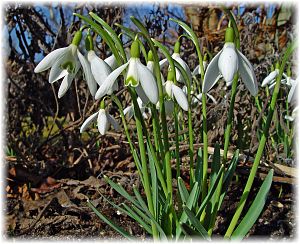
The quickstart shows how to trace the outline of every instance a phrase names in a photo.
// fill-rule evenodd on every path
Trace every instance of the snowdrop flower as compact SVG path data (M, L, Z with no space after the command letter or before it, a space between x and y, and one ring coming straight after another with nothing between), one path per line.
M276 78L279 74L279 63L276 63L276 66L275 70L274 70L266 77L264 79L261 85L263 87L268 86L266 85L272 84L274 83Z
M196 96L192 90L191 95L193 95L192 102L191 100L191 105L200 104L202 104L202 93L200 93L197 95ZM208 93L206 93L207 97L215 104L217 104L217 102L215 98L211 95ZM187 86L184 86L182 89L186 96L187 96Z
M203 67L204 71L206 70L208 62L207 61L207 55L205 52L205 55L204 55L202 63L203 63ZM201 72L199 64L198 64L192 73L193 76L197 76L195 75L201 74Z
M141 98L139 96L137 99L137 102L141 112L144 119L148 119L148 115L146 113L146 107L143 102ZM123 111L124 115L126 115L127 114L129 119L131 119L133 117L134 113L134 106L132 103L130 106L126 107Z
M164 85L165 86L165 90L167 94L170 99L175 99L179 105L183 110L188 111L188 102L185 94L181 88L177 86L173 83L174 77L174 73L171 69L168 73L168 77L167 80Z
M96 93L96 85L89 69L87 61L77 48L81 40L82 36L82 31L77 31L74 37L72 43L68 47L62 48L55 50L47 55L36 67L34 71L35 73L39 73L51 68L49 76L49 83L55 82L63 78L63 80L60 86L58 93L58 97L60 98L67 92L81 65L82 65L89 88L92 95Z
M292 122L296 119L298 111L298 108L300 107L296 106L293 110L291 116L287 115L285 115L285 119L286 119L291 122Z
M116 59L114 55L113 54L111 55L105 59L104 58L104 62L105 62L109 65L112 70L115 70L118 66L117 60ZM130 57L129 53L126 49L125 52L127 59L131 58Z
M101 135L105 135L106 133L109 129L111 125L112 125L115 130L118 131L119 129L119 125L115 118L110 115L104 108L104 102L103 99L100 105L100 110L89 117L88 117L82 125L80 129L80 133L82 133L95 121L97 121L97 126L99 131Z
M211 61L207 68L204 78L203 87L202 89L204 93L208 92L222 76L228 85L231 85L233 79L236 72L239 71L243 82L248 90L250 91L251 95L256 96L258 91L257 82L252 65L250 63L246 57L238 50L236 48L234 42L234 31L232 27L228 27L226 30L225 39L225 44L223 48Z
M174 53L172 54L172 58L178 62L183 68L187 73L191 81L192 75L190 69L186 62L180 57L180 43L178 40L175 44L174 49ZM176 73L176 80L181 83L185 83L182 75L178 69L176 68L175 67ZM168 61L166 58L162 60L159 63L161 67L168 63Z
M295 93L299 82L298 81L298 77L296 80L292 79L289 79L290 84L291 86L290 90L288 94L288 101L289 103L293 101L295 98L295 94L297 93Z
M98 90L95 96L96 99L99 99L106 95L111 95L113 87L116 82L117 78L126 68L128 65L128 69L125 81L125 86L130 86L136 88L137 93L141 98L140 92L138 92L142 90L149 100L154 104L156 104L158 100L158 90L155 79L151 71L145 66L141 62L139 57L140 53L139 49L139 45L137 41L133 41L131 48L131 57L128 62L124 64L116 69L105 79L103 83Z

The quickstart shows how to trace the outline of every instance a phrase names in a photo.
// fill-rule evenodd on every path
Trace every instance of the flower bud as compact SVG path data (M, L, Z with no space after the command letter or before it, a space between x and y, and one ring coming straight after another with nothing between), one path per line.
M181 42L177 41L174 46L174 53L180 53L180 43Z
M131 57L135 58L139 58L140 56L140 49L138 41L134 40L131 46L131 50L130 51Z
M154 61L153 58L153 54L151 50L148 52L148 63L150 61Z
M232 42L233 44L235 36L234 33L234 29L232 27L228 27L227 29L226 27L225 39L225 43L230 42Z
M72 41L72 44L78 46L82 38L82 30L81 32L80 30L76 32Z
M91 33L88 33L85 40L85 46L87 51L89 51L94 50L93 39L91 35L89 34Z

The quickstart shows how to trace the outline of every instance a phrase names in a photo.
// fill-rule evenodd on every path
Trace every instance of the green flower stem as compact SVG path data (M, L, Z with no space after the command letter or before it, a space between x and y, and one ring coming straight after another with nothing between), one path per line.
M225 140L224 145L223 158L222 163L225 164L227 160L227 156L228 152L230 135L232 129L233 119L233 114L235 99L237 91L238 80L239 76L238 74L235 74L234 79L232 83L231 93L230 100L230 105L227 119L227 123L225 133Z
M179 132L178 115L178 104L175 103L174 110L174 117L175 135L175 146L176 164L176 180L180 175L180 166L179 149Z
M151 50L153 55L154 67L154 73L158 84L159 98L160 110L162 130L163 131L164 151L165 157L167 185L168 192L170 195L170 203L172 203L173 196L172 187L172 183L171 160L171 156L169 148L170 148L168 138L168 134L166 116L165 110L164 99L163 87L161 77L159 62L157 51L155 47L147 30L139 20L132 16L130 18L135 25L140 29Z
M147 162L147 158L143 134L142 118L137 101L137 97L135 93L132 89L132 88L128 87L129 89L130 95L131 95L134 107L134 114L136 122L136 125L138 137L138 143L140 151L140 154L142 166L142 173L144 180L144 187L148 205L149 210L151 214L155 217L154 207L152 197L151 190L150 181ZM158 238L158 231L156 226L152 221L151 223L154 240Z
M254 162L252 167L245 187L237 209L225 234L225 238L230 238L231 235L236 225L244 207L249 194L256 174L259 164L260 160L262 156L266 141L269 135L269 130L272 119L274 113L276 102L280 87L280 83L285 66L288 59L291 55L296 47L296 42L289 45L286 51L281 64L280 69L279 75L277 76L276 83L273 94L266 123L264 127L263 134L260 141L257 153L255 157Z
M204 93L202 96L202 113L203 123L202 121L203 129L203 163L202 172L203 170L202 177L202 182L201 201L203 201L204 200L207 194L207 180L208 162L208 144L207 127L207 123L206 104L206 96ZM204 217L202 216L201 216L202 218Z

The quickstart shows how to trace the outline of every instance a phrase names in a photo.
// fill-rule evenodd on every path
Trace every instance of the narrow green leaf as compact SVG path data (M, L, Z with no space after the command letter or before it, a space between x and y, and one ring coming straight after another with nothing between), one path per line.
M128 206L125 204L123 204L125 209L126 209L127 213L129 213L129 216L138 222L148 233L152 235L152 231L151 227L147 224L145 222L139 215Z
M147 150L149 161L149 165L151 177L151 183L152 195L154 210L155 218L157 221L158 213L158 184L156 171L154 162L152 154L149 147L148 142L147 145Z
M229 167L228 167L224 176L223 184L221 193L219 203L218 210L219 210L226 194L231 181L233 176L238 162L239 156L239 150L235 150L237 151L235 152L232 159L231 160Z
M216 178L218 172L220 168L220 145L217 143L216 142L214 149L213 160L211 166L210 184L210 189Z
M189 194L188 190L187 190L185 185L184 182L181 177L178 177L178 188L181 198L183 204L186 204L187 200L188 200Z
M201 236L199 232L195 231L192 227L185 223L180 223L180 227L185 235L185 236L192 237L194 237ZM190 238L192 239L194 238Z
M120 184L117 184L115 183L106 176L104 177L105 181L109 183L111 187L124 197L128 200L134 204L138 207L142 209L143 209L142 207L137 200L136 200L130 195L128 193Z
M89 207L93 210L98 217L112 228L126 238L130 240L134 240L131 235L122 228L117 225L113 222L107 218L97 210L93 204L89 201L87 203Z
M146 204L142 198L142 197L135 186L133 186L133 190L141 206L149 218L150 218L157 228L157 229L159 232L162 239L167 239L166 235L163 230L159 224L155 219L154 217L150 212Z
M223 165L221 166L215 181L213 185L210 190L209 190L207 195L201 204L197 212L196 217L200 216L200 215L206 206L208 201L210 200L216 189L222 174L223 170L224 170L224 166Z
M198 183L196 182L193 187L191 192L187 200L186 205L188 208L192 209L199 196L199 190ZM185 223L187 220L187 216L185 212L184 211L181 215L179 222L181 223ZM177 226L176 231L176 238L177 240L180 236L182 230L181 230L180 226Z
M268 194L272 183L273 173L273 169L271 169L268 174L264 181L251 206L243 219L233 233L231 237L232 240L242 240L254 224L260 215L265 205L267 197Z
M203 226L202 226L200 222L195 216L190 209L185 206L183 208L186 213L188 217L188 219L191 223L196 229L199 233L199 234L203 239L210 240L210 238L207 232Z
M122 57L125 63L127 60L126 55L124 50L123 45L121 41L118 37L118 36L115 32L107 23L94 13L92 12L90 12L89 15L95 20L102 25L105 30L106 30L113 40L117 48L122 55Z
M202 148L200 147L198 151L196 163L195 173L195 177L196 183L197 181L199 186L201 189L202 183L202 171L203 165Z

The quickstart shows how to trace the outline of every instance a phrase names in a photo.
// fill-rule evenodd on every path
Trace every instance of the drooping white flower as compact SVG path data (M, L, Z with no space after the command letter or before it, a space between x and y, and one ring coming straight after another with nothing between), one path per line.
M83 67L84 74L87 81L90 92L94 96L96 92L96 83L93 77L88 63L86 59L80 52L78 49L78 46L81 40L82 32L78 31L75 35L72 42L68 47L62 48L55 50L47 55L36 67L34 71L35 73L39 73L51 68L49 75L49 83L55 82L63 78L63 80L60 86L58 93L58 97L60 98L66 93L70 86L78 71L81 66Z
M233 35L234 34L233 29L230 27L226 29L225 44L223 48L211 61L208 66L205 74L204 79L202 90L206 94L215 84L219 80L222 75L227 84L227 85L231 85L233 79L236 72L238 71L247 89L250 91L251 95L256 96L258 91L257 82L252 65L250 63L246 57L238 50L237 50L233 41L234 40Z
M112 94L112 89L115 83L118 76L128 67L125 83L125 86L130 86L136 88L139 96L141 97L137 89L143 90L144 93L153 104L156 104L158 100L158 91L156 82L154 77L152 73L146 66L141 63L139 56L139 45L137 41L134 41L132 45L131 52L131 57L128 62L119 67L112 72L105 80L98 90L95 97L97 99L99 99L108 94L108 95Z
M148 119L148 116L146 112L146 107L141 98L139 97L138 96L137 101L138 105L144 119ZM124 115L127 115L129 120L130 119L133 117L134 113L134 105L132 104L130 105L123 110Z
M277 77L279 73L279 69L276 68L275 70L270 73L267 77L265 77L261 85L263 87L265 87L266 86L274 83L276 78Z
M101 135L105 135L106 133L109 129L111 125L112 125L115 130L118 131L119 129L119 125L115 118L105 111L105 109L100 109L100 110L89 117L88 117L82 125L80 129L80 133L84 132L91 124L97 120L97 124L98 130L99 131Z
M105 59L104 58L104 62L105 62L109 65L112 70L115 70L118 66L117 60L116 59L114 55L113 54L111 55ZM129 57L130 59L130 55L128 51L126 50L125 49L125 53L128 61Z
M174 48L174 52L171 57L179 63L187 73L188 76L191 81L192 75L190 69L186 62L180 57L180 43L178 40L175 44ZM176 68L175 67L176 73L176 80L181 83L186 83L184 80L183 76L180 71ZM168 61L166 58L159 62L160 66L162 67L169 62Z
M202 62L204 71L206 71L207 65L208 65L207 58L207 54L206 52L203 58L203 61ZM195 68L192 73L193 76L200 74L201 74L200 65L198 64Z
M285 115L285 119L290 120L288 121L293 122L297 117L299 106L296 106L293 110L291 115L289 116L290 115Z
M191 105L200 104L202 104L202 93L200 93L197 95L192 91L191 90L191 95L193 96L192 98ZM208 93L206 93L206 94L208 98L209 99L215 104L217 104L217 102L215 98L211 95ZM182 89L186 96L187 96L187 86L184 86Z
M298 86L299 81L297 80L300 78L295 79L295 80L290 78L289 81L291 87L289 92L288 95L288 101L289 103L293 101L295 98L296 90Z
M175 99L179 105L183 110L188 111L188 102L186 96L180 87L176 86L171 80L167 80L164 85L165 86L165 90L170 99Z

